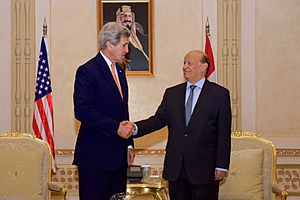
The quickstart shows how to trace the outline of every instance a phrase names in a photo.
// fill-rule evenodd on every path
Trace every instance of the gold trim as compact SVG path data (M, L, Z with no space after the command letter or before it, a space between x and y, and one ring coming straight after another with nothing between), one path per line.
M164 156L165 154L165 149L136 149L134 150L136 155L149 156ZM56 156L73 156L75 151L74 149L56 149L55 152L56 152Z
M149 156L164 156L165 154L165 149L135 149L135 153L136 155Z
M276 149L277 153L277 156L280 157L300 157L300 149Z
M10 133L0 133L0 137L16 138L29 138L36 139L35 135L27 133L16 132L12 132Z
M147 156L161 156L165 155L165 150L163 149L135 149L135 151L136 155ZM300 157L300 149L276 149L277 157ZM73 156L74 154L74 149L56 149L56 156ZM258 136L253 136L256 137Z
M293 168L299 168L300 170L300 164L277 164L277 169L282 168L288 169Z
M74 149L57 149L55 150L56 156L73 156L75 151Z
M236 131L234 132L233 133L232 131L231 136L236 137L246 137L244 136L248 137L252 137L261 138L261 135L256 133L251 132L247 132Z

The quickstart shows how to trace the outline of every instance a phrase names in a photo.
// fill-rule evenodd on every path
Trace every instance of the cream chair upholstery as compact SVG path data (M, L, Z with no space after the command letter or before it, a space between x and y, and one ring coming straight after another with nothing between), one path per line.
M50 182L51 178L51 152L48 144L45 142L36 138L33 135L24 133L0 133L0 199L11 200L42 200L51 199L50 190L57 194L55 199L66 199L66 190L57 184Z
M269 141L261 137L258 134L245 132L233 132L232 137L231 162L228 177L220 183L220 200L246 200L250 199L254 200L258 199L269 200L285 200L287 197L287 192L283 185L276 184L276 150L274 145Z

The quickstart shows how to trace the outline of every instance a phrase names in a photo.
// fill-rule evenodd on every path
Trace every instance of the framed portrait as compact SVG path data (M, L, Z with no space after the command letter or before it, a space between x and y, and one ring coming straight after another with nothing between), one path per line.
M129 41L129 51L126 56L127 61L121 64L126 70L126 74L130 76L154 76L153 55L154 28L153 25L153 0L97 0L97 26L98 34L101 28L105 23L115 21L125 26L130 30L131 34Z

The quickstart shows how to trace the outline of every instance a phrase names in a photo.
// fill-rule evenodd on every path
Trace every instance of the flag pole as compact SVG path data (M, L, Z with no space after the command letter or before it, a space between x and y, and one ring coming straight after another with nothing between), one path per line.
M208 20L208 16L207 18L206 25L205 24L206 35L209 36L210 36L210 25Z
M212 76L211 78L210 76L213 72L214 74L215 68L213 52L211 47L210 38L209 40L210 36L210 27L208 19L208 16L207 19L205 26L205 30L206 34L205 39L206 37L205 48L205 52L208 57L210 61L210 66L207 72L205 77L208 79L210 77L210 79L210 80L215 81L215 76Z

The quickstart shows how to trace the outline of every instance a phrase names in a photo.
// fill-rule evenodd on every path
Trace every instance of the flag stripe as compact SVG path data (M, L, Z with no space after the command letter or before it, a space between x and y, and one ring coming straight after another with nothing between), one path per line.
M48 104L46 101L45 105L43 101L45 98L43 98L36 101L36 102L39 112L45 134L46 137L41 139L46 140L47 140L51 148L51 150L54 158L54 145L51 131L50 131L48 119L47 116L49 115L47 114L46 113L48 109ZM49 118L50 120L51 122L51 118Z
M44 109L46 116L52 116L49 118L50 117L46 118L48 121L48 127L46 127L50 129L48 130L50 131L46 130L46 133L50 132L52 136L53 130L53 125L52 120L53 120L51 111L49 105L48 98L47 99L48 95L50 97L49 99L51 99L50 93L51 94L50 92L49 94L47 94L43 99L42 97L42 101L44 108ZM46 136L47 134L47 138L49 137L47 133ZM48 143L50 144L49 140ZM53 137L52 140L53 142Z
M213 53L211 46L210 40L208 35L206 35L205 51L205 52L207 55L210 61L210 66L209 70L206 75L206 78L209 78L210 76L215 70L214 58Z
M39 111L37 106L37 102L35 105L35 116L34 116L36 121L37 127L36 131L35 129L34 131L36 136L40 139L44 140L46 137L42 122Z
M49 109L51 113L51 119L54 120L53 113L53 109L52 104L53 106L52 101L52 93L48 93L50 94L46 95L47 100ZM54 128L53 123L51 127L52 127L52 134L54 130Z
M33 129L35 134L37 138L41 139L41 134L38 127L36 119L36 115L34 115L33 118Z

